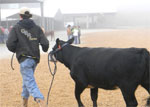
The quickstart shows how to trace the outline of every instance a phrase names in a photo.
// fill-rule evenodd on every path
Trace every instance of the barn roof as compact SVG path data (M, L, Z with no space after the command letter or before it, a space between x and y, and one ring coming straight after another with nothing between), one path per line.
M19 14L20 13L15 13L17 14L14 14L10 16L7 17L7 19L12 19L19 20L20 19ZM40 18L42 17L38 15L32 14L32 18L35 19Z
M44 1L42 0L1 0L0 3L1 4L6 4L19 3L39 3Z

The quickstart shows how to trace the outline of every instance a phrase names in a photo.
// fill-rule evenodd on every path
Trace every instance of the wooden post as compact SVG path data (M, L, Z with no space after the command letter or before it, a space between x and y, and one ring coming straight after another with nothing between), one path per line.
M90 28L89 27L89 16L87 14L86 18L87 22L86 20L87 23L86 24L86 29Z

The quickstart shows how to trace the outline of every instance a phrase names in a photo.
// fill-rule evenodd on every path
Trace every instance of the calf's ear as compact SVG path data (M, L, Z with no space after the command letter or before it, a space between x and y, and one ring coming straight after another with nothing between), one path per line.
M60 41L58 37L56 40L57 47L58 46Z
M72 44L74 40L74 37L73 37L67 41L67 43Z

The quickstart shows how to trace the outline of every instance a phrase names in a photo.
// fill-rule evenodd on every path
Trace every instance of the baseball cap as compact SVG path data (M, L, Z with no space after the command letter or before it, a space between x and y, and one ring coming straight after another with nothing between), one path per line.
M23 14L21 15L27 14L31 14L30 9L26 7L22 7L24 8L21 8L19 14Z
M31 18L32 16L32 15L29 8L25 7L22 7L20 10L19 14L22 16L24 17L22 18Z

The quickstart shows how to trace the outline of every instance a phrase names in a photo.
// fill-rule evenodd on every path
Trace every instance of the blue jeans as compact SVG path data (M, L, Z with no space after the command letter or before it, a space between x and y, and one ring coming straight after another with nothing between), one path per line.
M68 38L68 40L74 37L72 36L74 35L69 35Z
M74 36L74 44L79 44L78 36Z
M23 87L22 96L22 97L28 99L28 98L30 95L34 97L34 99L38 98L39 99L44 99L44 97L41 93L36 83L34 76L34 72L37 64L33 59L29 58L27 58L27 59L20 63L20 70L23 80L23 84L22 89Z

